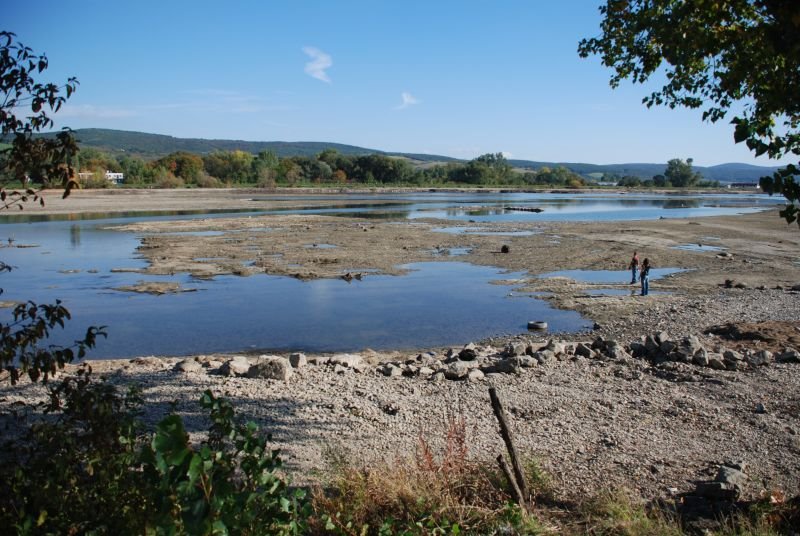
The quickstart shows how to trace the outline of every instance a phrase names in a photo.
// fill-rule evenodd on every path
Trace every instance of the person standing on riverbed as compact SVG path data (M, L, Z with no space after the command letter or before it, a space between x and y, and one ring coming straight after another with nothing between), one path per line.
M651 266L648 258L645 258L642 264L640 273L641 289L641 295L644 296L648 295L649 291L649 274Z
M629 265L629 267L631 270L632 277L631 284L635 284L637 279L637 272L639 268L639 259L638 254L635 250Z

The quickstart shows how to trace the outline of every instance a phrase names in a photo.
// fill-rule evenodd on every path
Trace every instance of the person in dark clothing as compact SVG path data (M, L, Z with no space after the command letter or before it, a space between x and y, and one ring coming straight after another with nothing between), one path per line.
M640 272L641 290L641 295L644 296L648 295L649 291L649 274L651 267L650 260L646 257L642 263Z

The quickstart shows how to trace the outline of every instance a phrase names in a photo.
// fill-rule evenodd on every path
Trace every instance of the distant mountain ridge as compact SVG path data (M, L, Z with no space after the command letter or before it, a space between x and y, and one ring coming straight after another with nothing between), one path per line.
M240 150L255 153L269 149L280 157L301 156L313 156L327 149L334 149L344 155L354 156L372 154L403 157L422 164L456 162L465 160L439 155L392 152L337 143L305 141L295 142L276 141L262 142L239 140L181 138L165 135L106 129L87 128L74 130L81 146L95 148L119 155L124 154L150 159L158 158L177 151L206 154L216 151ZM563 166L580 175L597 177L605 173L621 176L629 175L647 179L664 172L666 164L645 163L599 164L563 162L545 162L515 159L510 159L509 163L517 168L528 169ZM761 176L770 175L779 167L769 167L738 163L727 163L708 167L694 166L706 179L724 182L756 182Z

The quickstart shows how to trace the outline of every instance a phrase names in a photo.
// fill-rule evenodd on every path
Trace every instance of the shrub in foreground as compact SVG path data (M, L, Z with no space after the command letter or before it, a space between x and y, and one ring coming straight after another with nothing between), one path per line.
M7 460L0 468L0 480L8 484L0 499L0 525L17 534L285 534L302 532L303 493L290 491L278 473L281 463L278 452L270 449L254 423L237 423L231 403L206 391L200 403L209 413L211 424L206 441L199 445L190 444L182 419L174 414L162 419L154 433L144 433L137 419L142 401L136 388L121 396L111 384L91 381L88 369L50 389L47 415L31 426L26 436L13 441L6 449Z

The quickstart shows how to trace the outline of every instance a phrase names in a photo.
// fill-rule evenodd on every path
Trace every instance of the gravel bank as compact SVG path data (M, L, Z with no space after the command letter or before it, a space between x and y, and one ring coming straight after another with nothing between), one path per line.
M745 496L776 488L796 496L800 488L800 364L775 362L742 370L720 370L688 363L659 363L637 358L606 360L568 356L521 369L518 374L490 374L463 381L432 381L428 375L386 377L379 363L417 361L418 352L361 352L362 370L340 365L308 363L285 381L214 374L230 356L197 356L195 372L176 371L177 358L156 358L93 362L95 372L120 385L141 383L147 403L146 423L153 424L174 407L195 433L205 426L196 401L206 388L231 398L242 416L256 421L272 434L297 482L319 479L332 455L365 464L413 459L420 435L434 443L442 440L449 416L464 415L472 455L491 462L503 448L489 402L488 386L496 386L509 415L520 452L541 459L565 498L610 488L629 488L647 499L692 490L694 480L710 477L719 463L745 461L750 478ZM790 289L800 281L798 258L800 235L771 213L733 217L595 224L580 223L516 225L513 230L536 231L530 236L451 235L429 232L442 222L390 223L319 217L274 217L269 220L273 242L263 244L266 253L281 253L287 265L300 265L300 277L336 277L353 262L391 273L396 265L413 260L441 260L441 248L467 248L470 252L457 260L529 272L521 290L544 291L556 306L579 311L598 323L594 333L562 335L569 342L590 341L598 335L628 345L643 336L664 330L676 339L694 334L711 351L723 348L741 351L798 347L799 293ZM235 246L222 250L220 237L195 237L174 243L154 224L137 232L151 233L142 253L153 261L150 271L189 270L205 276L234 272L250 256ZM598 286L561 278L539 279L536 274L559 269L623 269L633 249L656 261L656 266L682 268L688 271L652 283L653 296L594 296L590 291ZM43 387L24 383L16 387L0 386L0 426L8 432L23 405L43 398ZM728 323L758 323L753 330L770 335L764 340L731 340L705 333L708 327ZM547 336L529 334L479 341L483 353L499 352L510 342L544 345ZM242 245L253 244L241 219L190 222L193 231L220 226L238 230ZM730 255L674 250L674 245L699 243L709 236ZM200 208L188 193L155 205L159 208ZM211 249L225 252L225 261L190 265L188 261ZM99 209L119 205L119 197L96 194L86 205ZM259 272L290 274L264 257ZM224 196L220 208L242 208L243 199ZM422 349L432 359L445 360L446 348ZM133 191L126 196L148 206L150 196ZM325 251L304 247L318 242L337 245ZM493 230L510 230L510 226L486 225ZM254 217L246 226L263 227ZM328 356L306 356L312 363Z

